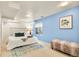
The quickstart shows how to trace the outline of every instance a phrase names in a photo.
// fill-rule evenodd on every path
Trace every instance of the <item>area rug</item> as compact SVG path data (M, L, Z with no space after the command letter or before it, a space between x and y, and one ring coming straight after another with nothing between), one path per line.
M28 53L29 52L33 51L37 49L43 48L44 47L40 44L38 43L34 43L32 44L31 44L23 46L17 47L11 50L11 55L9 56L16 57L21 57Z

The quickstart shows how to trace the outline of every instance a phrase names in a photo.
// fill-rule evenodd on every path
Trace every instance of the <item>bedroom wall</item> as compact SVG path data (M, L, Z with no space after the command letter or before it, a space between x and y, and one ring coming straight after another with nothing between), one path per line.
M1 37L2 39L1 35L2 37L1 33L2 35L1 28L1 10L0 13L0 53L1 51ZM1 56L1 52L0 54Z
M1 42L1 12L0 14L0 44Z
M58 38L62 40L67 40L72 41L79 42L79 6L69 9L63 11L53 15L51 15L47 17L40 19L37 21L35 21L35 24L40 22L43 23L43 34L40 35L36 34L35 33L35 28L33 34L39 38L39 40L41 40L45 42L51 42L51 40L55 39L53 38ZM71 29L60 29L59 26L59 18L65 16L69 16L67 15L72 15L73 17L73 28Z
M9 31L10 29L9 34L13 34L17 32L26 32L27 34L27 28L32 28L32 24L34 23L30 22L21 22L23 23L16 22L18 23L14 22L16 23L12 22L14 23L10 23L6 24L9 25Z
M7 18L2 18L2 50L4 50L5 51L7 46L6 46L7 45L7 41L8 41L8 33L9 33L8 26L6 25L7 24ZM5 49L5 50L4 49Z

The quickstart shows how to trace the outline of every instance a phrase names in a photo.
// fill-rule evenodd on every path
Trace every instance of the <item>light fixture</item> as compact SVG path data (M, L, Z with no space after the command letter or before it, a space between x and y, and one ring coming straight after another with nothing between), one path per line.
M32 16L33 16L31 11L28 11L25 16L28 18L32 18Z
M33 17L29 14L27 14L26 17Z
M65 2L61 2L59 6L62 6L63 7L68 5L69 3L69 1L63 1Z

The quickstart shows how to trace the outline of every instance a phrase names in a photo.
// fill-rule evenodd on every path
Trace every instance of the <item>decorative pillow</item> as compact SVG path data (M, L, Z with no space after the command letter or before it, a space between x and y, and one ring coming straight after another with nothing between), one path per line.
M24 42L28 39L26 38L25 38L20 39Z

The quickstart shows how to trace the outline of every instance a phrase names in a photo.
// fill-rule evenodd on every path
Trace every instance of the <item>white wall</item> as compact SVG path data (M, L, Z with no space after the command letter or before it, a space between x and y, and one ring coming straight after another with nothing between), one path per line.
M1 27L1 10L0 13L0 52L1 52L1 41L2 37L1 36L2 36ZM0 54L1 54L1 53L0 53Z
M0 46L1 44L1 11L0 13Z
M7 35L8 31L8 27L6 26L7 22L6 24L6 19L2 18L2 47L4 48L6 44L6 42L8 38L7 39L8 33Z

